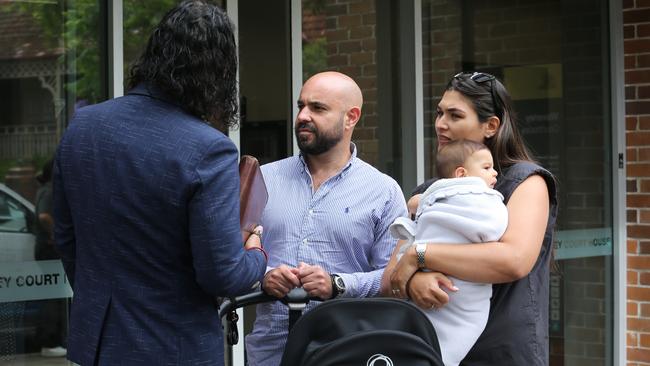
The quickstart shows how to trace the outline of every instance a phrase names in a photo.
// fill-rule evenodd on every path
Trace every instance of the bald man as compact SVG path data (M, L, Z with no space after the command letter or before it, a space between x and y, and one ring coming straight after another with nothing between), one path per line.
M269 199L262 218L262 224L265 229L263 243L269 255L267 272L263 282L265 291L279 298L284 297L293 288L302 286L311 296L326 300L341 297L370 297L379 295L381 276L396 243L387 229L395 218L407 215L406 204L400 187L394 180L358 158L356 146L351 142L353 130L360 118L363 103L361 90L352 78L337 72L323 72L313 76L303 85L297 105L299 112L295 122L295 131L300 151L299 155L264 165L262 171L269 193ZM288 332L288 311L286 305L276 302L259 305L253 331L246 339L249 366L279 366ZM311 302L308 311L320 302Z

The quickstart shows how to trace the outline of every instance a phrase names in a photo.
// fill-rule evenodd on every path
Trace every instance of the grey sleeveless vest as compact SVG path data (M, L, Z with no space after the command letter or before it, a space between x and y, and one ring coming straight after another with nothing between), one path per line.
M550 211L547 227L539 256L532 270L526 277L511 283L494 284L488 322L484 331L461 364L463 366L547 366L549 362L548 324L549 274L553 237L557 214L557 196L555 179L550 172L535 164L523 161L505 169L499 177L495 189L502 193L506 204L515 189L527 178L533 175L539 175L545 179L549 191Z

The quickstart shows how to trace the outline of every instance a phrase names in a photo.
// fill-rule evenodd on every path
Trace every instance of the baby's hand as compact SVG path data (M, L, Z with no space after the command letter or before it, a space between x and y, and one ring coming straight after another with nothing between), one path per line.
M409 199L407 203L407 207L409 216L412 220L414 220L416 215L420 199L422 195L423 194L416 194Z

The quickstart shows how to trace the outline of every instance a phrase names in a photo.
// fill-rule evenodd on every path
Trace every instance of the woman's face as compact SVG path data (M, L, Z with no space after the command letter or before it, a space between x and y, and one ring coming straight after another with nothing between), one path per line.
M435 122L435 128L438 140L438 151L443 146L452 141L463 139L484 143L488 123L480 123L477 114L471 105L471 102L460 93L453 90L445 92L437 107L437 114Z

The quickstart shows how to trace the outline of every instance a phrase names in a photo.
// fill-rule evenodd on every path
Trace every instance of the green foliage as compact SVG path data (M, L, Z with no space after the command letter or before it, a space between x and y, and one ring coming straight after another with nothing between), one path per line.
M326 37L316 38L313 42L303 44L303 80L307 80L311 76L327 68Z
M34 167L36 173L40 172L43 166L50 156L43 156L37 155L27 159L0 159L0 182L4 182L8 171L12 168L30 166Z
M123 36L124 42L124 56L125 76L128 75L128 70L130 66L139 56L143 50L150 35L153 29L159 22L167 11L177 4L179 0L125 0L123 5L124 19L124 32Z
M104 52L106 36L105 24L106 14L100 14L100 0L53 0L36 3L32 2L18 2L11 4L10 11L30 15L41 28L43 36L49 46L56 48L63 48L64 52L59 61L66 66L68 76L65 87L68 92L73 94L78 99L85 99L91 104L106 99L106 93L103 81L107 56ZM140 54L152 30L166 12L180 0L125 0L123 7L123 18L124 30L123 37L125 76L130 65Z
M303 0L302 6L304 10L308 11L309 12L314 15L321 14L325 12L326 2L326 0ZM332 2L333 4L333 1L329 1Z
M102 34L99 8L97 2L93 0L76 0L71 2L74 6L69 8L64 12L65 26L64 39L70 74L75 75L67 84L66 88L75 95L77 99L84 99L91 104L105 99L105 92L102 88L102 75L100 47L103 38Z
M107 2L103 0L42 0L38 2L26 1L18 1L3 5L11 12L30 16L41 29L43 38L49 47L64 49L59 61L67 71L64 88L78 100L83 99L92 104L106 99L105 74L107 65L106 24L107 15L101 10ZM175 6L181 0L123 0L123 33L124 75L128 77L128 70L143 50L152 31L167 11ZM310 0L317 9L322 6L322 0ZM223 7L224 0L212 0L211 2Z
M100 22L99 13L99 2L95 0L55 0L42 2L20 2L14 3L10 10L23 15L28 14L40 28L42 36L48 46L54 48L62 48L63 52L59 59L59 63L66 66L68 78L64 88L79 99L85 99L90 103L95 103L105 98L105 94L101 87L100 40L104 39L100 26L105 22Z

